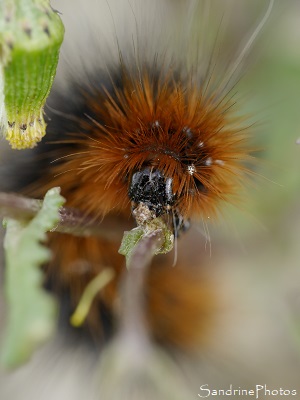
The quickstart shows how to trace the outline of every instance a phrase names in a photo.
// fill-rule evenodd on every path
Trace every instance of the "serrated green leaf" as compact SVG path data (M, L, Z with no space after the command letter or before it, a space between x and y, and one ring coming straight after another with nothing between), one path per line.
M59 209L65 200L59 194L59 188L55 188L48 191L46 195L41 209L29 223L8 219L6 221L7 230L4 243L6 265L5 284L5 292L8 305L8 314L6 331L1 350L1 362L6 367L14 367L28 359L36 348L40 344L50 337L55 328L56 320L56 301L43 288L43 276L40 266L50 260L50 251L42 244L46 239L46 232L54 228L59 220Z

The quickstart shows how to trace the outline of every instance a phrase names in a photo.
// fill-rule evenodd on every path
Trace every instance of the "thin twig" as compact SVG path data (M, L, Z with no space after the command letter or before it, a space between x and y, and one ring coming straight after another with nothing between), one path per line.
M124 231L124 223L120 224L117 217L110 217L108 221L104 220L100 222L94 218L88 217L79 210L65 207L63 207L59 210L60 214L60 220L54 232L69 233L78 236L89 236L102 237L111 240L120 240ZM0 217L17 219L18 220L28 220L34 217L37 212L41 209L42 201L22 196L12 193L8 193L0 192Z
M140 339L148 337L145 316L144 302L145 284L145 279L147 275L148 269L154 255L162 246L164 239L163 231L160 229L156 230L144 235L142 239L136 245L131 255L130 260L127 266L128 270L125 275L121 295L121 303L122 311L120 333L128 337Z

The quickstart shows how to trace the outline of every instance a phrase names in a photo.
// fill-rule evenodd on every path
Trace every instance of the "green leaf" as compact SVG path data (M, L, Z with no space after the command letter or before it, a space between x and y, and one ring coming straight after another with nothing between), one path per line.
M1 362L6 367L14 367L28 359L37 346L49 338L55 329L57 308L55 300L43 288L43 274L40 268L42 264L49 261L51 253L41 242L46 241L46 232L54 228L59 220L59 209L65 200L59 194L59 188L55 188L48 191L46 195L41 209L31 221L26 223L10 219L5 220L7 230L4 243L6 265L5 284L5 291L8 308L7 326L1 350Z
M162 230L164 237L164 242L161 248L154 254L164 254L169 252L172 250L174 242L174 236L172 232L168 228L161 218L155 218L143 224L129 231L124 232L120 248L118 252L126 257L126 265L129 265L131 255L135 247L142 238L146 235L159 229Z
M139 227L137 227L129 231L125 231L122 240L121 245L118 252L126 257L126 264L128 265L131 254L135 246L143 236L144 232L143 228Z

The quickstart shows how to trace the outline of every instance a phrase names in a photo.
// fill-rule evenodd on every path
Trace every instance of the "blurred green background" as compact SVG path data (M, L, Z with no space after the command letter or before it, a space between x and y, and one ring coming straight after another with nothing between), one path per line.
M217 247L212 238L213 256L217 258L216 278L224 292L224 299L228 301L230 311L224 321L223 331L220 335L226 355L233 354L236 361L236 376L244 375L251 383L269 383L275 387L283 386L296 388L300 393L300 189L300 145L296 144L300 134L300 4L297 0L275 1L275 8L271 18L255 46L255 58L238 88L245 96L245 110L253 115L253 120L258 123L253 127L254 141L263 150L258 154L259 161L254 179L255 184L248 189L240 210L226 210L223 229L215 227L211 236L217 236ZM255 2L257 7L262 7L262 3ZM237 385L242 379L237 378Z

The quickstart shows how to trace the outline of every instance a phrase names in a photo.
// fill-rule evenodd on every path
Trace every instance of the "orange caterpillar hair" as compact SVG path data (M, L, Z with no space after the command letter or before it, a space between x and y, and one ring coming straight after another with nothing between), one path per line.
M241 126L241 119L232 115L233 102L225 96L221 99L218 93L205 93L205 87L196 87L189 83L185 85L173 77L160 78L156 81L151 80L150 73L146 71L140 76L133 76L125 72L123 76L122 88L114 88L113 96L104 89L104 93L95 92L85 98L91 114L97 116L97 120L82 120L80 124L85 134L72 142L80 146L80 151L67 157L63 163L54 169L56 174L61 174L64 170L71 171L55 179L55 184L62 186L73 186L75 173L82 191L88 196L80 196L76 192L68 198L73 206L80 207L100 218L111 210L128 214L130 207L130 200L128 196L128 186L133 173L146 166L161 171L165 177L171 177L175 202L174 206L185 218L215 216L219 205L219 200L231 201L232 196L238 194L238 188L244 179L246 169L243 164L249 159L250 150L245 128Z
M130 208L143 201L159 215L165 218L176 235L185 228L184 221L217 216L221 201L234 202L248 171L244 163L250 160L252 150L248 142L248 130L243 124L243 119L234 115L234 102L229 91L224 95L224 84L218 88L212 68L207 68L206 72L199 73L200 66L183 74L167 61L148 63L138 63L137 67L124 60L121 53L117 73L109 78L100 69L97 83L91 78L90 83L78 89L79 106L68 110L69 92L63 97L62 110L52 112L47 140L53 134L57 144L54 154L48 154L58 162L47 165L47 172L35 184L31 194L42 196L49 187L60 186L68 206L76 208L110 229L111 220L118 218L120 227L130 224L134 226ZM146 311L151 333L158 340L182 346L193 346L205 337L208 322L213 315L217 295L207 281L199 265L199 257L194 265L184 265L179 261L174 269L169 256L155 258L149 272L145 292ZM118 251L119 244L105 238L80 238L64 234L50 233L50 243L54 253L53 262L46 269L54 290L68 290L70 294L74 308L88 282L108 266L115 270L115 279L102 290L93 306L88 319L90 327L101 327L101 310L109 313L113 321L118 311L119 285L125 263ZM60 102L54 103L56 109L60 107ZM39 151L46 153L42 146ZM229 74L228 81L233 77Z

